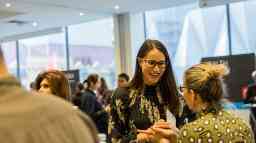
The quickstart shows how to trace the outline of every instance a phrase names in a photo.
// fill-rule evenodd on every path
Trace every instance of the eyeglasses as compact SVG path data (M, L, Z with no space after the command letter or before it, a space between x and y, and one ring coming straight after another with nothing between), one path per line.
M148 67L153 68L157 65L159 68L165 68L167 64L167 62L163 60L162 61L158 61L149 59L142 59L147 65Z
M184 89L187 88L189 88L184 86L179 86L178 89L179 94L183 95L182 94L184 93Z

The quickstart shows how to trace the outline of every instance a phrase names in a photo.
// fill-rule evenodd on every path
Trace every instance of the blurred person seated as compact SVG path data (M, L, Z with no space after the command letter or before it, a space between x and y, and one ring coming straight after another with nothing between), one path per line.
M44 93L44 95L54 95L61 98L66 100L69 101L71 100L70 90L70 86L68 82L68 80L65 76L64 73L58 70L48 70L39 74L36 78L35 82L36 90L40 92L40 93Z
M104 109L101 104L97 101L96 96L96 92L98 88L99 88L101 83L100 78L98 75L99 74L90 74L87 78L83 83L87 83L87 87L82 95L81 100L81 104L79 108L85 113L89 115L92 118L96 125L99 132L107 134L107 130L108 116L107 112Z
M179 89L183 94L185 100L191 110L197 113L197 119L194 121L185 125L181 128L179 137L177 142L183 143L196 142L207 143L205 142L220 143L228 142L241 143L254 143L254 140L252 132L249 126L241 119L224 110L221 104L221 100L223 96L224 91L222 83L222 79L227 73L227 69L225 65L219 64L202 63L202 64L195 65L185 71L184 80L184 85Z
M120 73L118 76L117 84L118 88L122 87L126 87L127 86L130 79L128 75L129 74L124 73Z
M79 143L98 143L97 132L95 127L92 121L85 115L78 110L74 110L71 104L53 96L36 96L41 94L40 93L34 92L30 92L23 88L18 80L8 72L7 67L4 61L2 50L0 48L0 94L1 92L0 101L0 126L1 130L0 137L1 142L10 143Z

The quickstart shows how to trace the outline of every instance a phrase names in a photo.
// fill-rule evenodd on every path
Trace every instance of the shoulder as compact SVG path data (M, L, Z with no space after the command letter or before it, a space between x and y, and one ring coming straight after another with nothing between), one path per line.
M83 95L89 96L93 96L94 94L92 91L86 90L83 92Z
M126 87L124 88L118 88L113 91L112 98L116 100L119 99L124 101L129 99L130 91L130 89Z
M231 127L238 130L242 130L247 132L250 131L250 128L246 122L247 121L245 121L241 118L233 114L226 111L223 111L224 119L229 120L231 122L230 125Z
M8 98L8 101L0 104L0 117L1 115L0 124L1 128L9 128L13 127L19 129L24 129L23 126L26 128L38 127L43 124L46 126L52 124L64 123L65 121L69 120L71 123L74 118L74 121L80 122L80 125L82 125L82 121L84 121L78 110L73 107L72 104L58 97L52 96L43 95L36 93L32 93L22 89L17 91L16 91L15 95L11 95L12 98ZM8 124L4 121L7 120ZM89 119L84 119L87 120Z
M30 104L32 109L33 108L34 108L39 111L43 110L42 113L54 112L54 114L58 115L59 114L68 114L73 113L75 108L73 106L71 103L64 100L58 97L50 95L43 95L36 93L32 93L32 95L29 95L25 100L24 98L23 104ZM51 113L49 113L50 116Z
M83 92L82 95L82 100L89 99L87 98L91 99L95 99L96 101L96 94L95 94L91 91L85 90L84 94Z
M199 141L199 140L203 141L204 137L204 135L209 134L209 137L212 136L213 132L213 125L215 125L216 119L211 115L213 114L208 114L206 115L201 117L196 120L185 125L181 128L180 133L179 140L183 142L191 142L191 140L195 140Z
M69 103L64 100L52 96L47 98L40 98L41 104L42 105L38 105L37 111L33 112L34 116L29 119L34 120L37 122L33 123L35 121L30 121L30 123L32 122L31 126L43 130L48 130L54 128L55 128L56 132L63 135L70 137L74 142L77 138L78 139L82 140L78 142L80 142L88 140L88 141L93 142L98 142L96 127L89 117L73 107L72 104ZM38 118L38 117L42 118L39 120L33 118ZM41 125L45 125L43 127L39 126ZM71 135L73 134L77 134L75 136Z
M128 108L131 101L132 101L131 92L132 92L134 91L129 88L125 87L126 88L119 88L115 89L112 95L111 99L112 105L118 108L120 108L124 109Z
M241 118L233 114L226 111L222 111L223 113L224 118L222 119L224 120L220 121L225 123L221 125L225 126L228 130L229 128L232 132L233 131L238 134L239 132L239 136L236 137L241 139L239 140L246 139L248 141L249 141L253 140L253 136L254 136L252 131L249 125Z
M202 119L197 119L199 120L196 120L183 126L180 131L180 138L184 138L182 139L189 137L198 135L195 133L197 132L193 132L196 130L200 131L203 130L203 126L201 126L202 122L203 122Z
M130 92L128 87L121 87L123 88L118 88L114 90L113 94L116 96L128 96Z

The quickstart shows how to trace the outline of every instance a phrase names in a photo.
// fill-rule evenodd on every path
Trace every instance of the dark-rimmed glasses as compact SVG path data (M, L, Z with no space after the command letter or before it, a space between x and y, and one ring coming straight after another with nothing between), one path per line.
M178 87L178 91L181 95L182 94L184 93L184 89L188 88L187 89L189 88L184 86L180 86Z
M158 61L149 59L141 59L142 61L146 63L148 67L153 68L157 65L158 67L163 69L164 68L166 67L167 63L165 60Z

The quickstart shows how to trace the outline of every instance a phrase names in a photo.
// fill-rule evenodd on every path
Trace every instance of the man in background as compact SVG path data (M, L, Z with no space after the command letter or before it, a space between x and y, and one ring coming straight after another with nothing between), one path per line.
M39 96L39 94L30 92L24 89L16 78L9 74L7 67L4 61L4 55L0 47L0 116L0 141L7 143L75 143L94 143L98 142L97 132L93 123L88 117L72 107L72 105L63 100L53 96Z
M127 86L130 78L129 77L126 73L120 73L118 76L117 85L119 89L119 87L123 87Z

